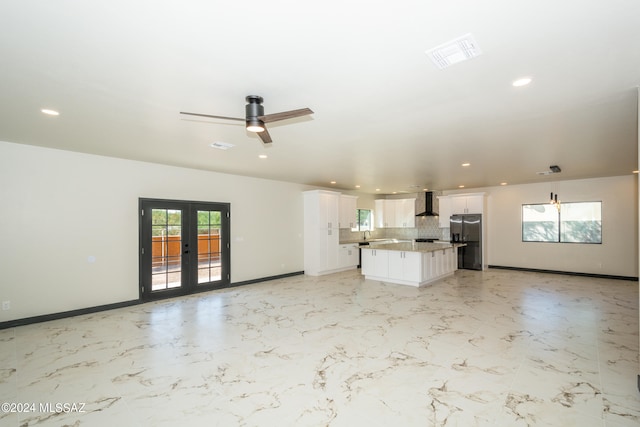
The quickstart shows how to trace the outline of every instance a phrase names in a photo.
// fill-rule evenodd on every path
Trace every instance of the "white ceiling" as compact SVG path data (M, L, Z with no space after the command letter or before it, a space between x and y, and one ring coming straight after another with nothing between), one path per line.
M244 1L6 0L0 3L0 140L308 184L351 189L360 184L362 192L416 191L419 186L437 190L535 182L550 178L535 174L557 164L563 169L559 179L625 175L637 168L637 87L640 83L640 3L636 0L495 1L367 0L307 2L297 0ZM313 116L269 124L273 145L265 149L257 135L246 131L243 123L181 116L179 110L243 118L246 94L261 95L266 114L306 107L316 111ZM430 62L424 51L471 32L484 54L441 71ZM529 86L514 88L510 82L525 75L534 78ZM208 148L214 140L236 144L226 151ZM58 118L42 115L41 107L59 110Z

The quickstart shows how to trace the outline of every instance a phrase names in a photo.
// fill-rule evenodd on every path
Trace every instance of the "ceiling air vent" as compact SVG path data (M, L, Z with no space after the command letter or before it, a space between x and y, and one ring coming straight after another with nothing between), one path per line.
M425 52L428 56L439 69L443 69L460 62L479 56L482 52L477 43L471 34L466 34L453 40L438 46Z
M549 175L562 172L560 167L556 165L551 165L553 166L550 166L548 171L537 172L538 175Z
M214 148L222 150L226 150L235 146L235 145L230 143L218 141L216 141L208 145L212 148Z

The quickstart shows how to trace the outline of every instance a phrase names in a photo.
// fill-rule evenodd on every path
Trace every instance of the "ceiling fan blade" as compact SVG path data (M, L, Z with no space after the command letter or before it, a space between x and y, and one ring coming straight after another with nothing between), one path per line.
M314 113L311 109L307 108L300 109L282 112L260 116L258 118L264 122L268 123L288 119L312 114Z
M260 132L257 133L263 142L264 144L268 144L272 143L272 139L271 139L270 135L265 127L264 131Z
M184 112L180 112L180 114L196 116L211 118L222 119L228 120L245 121L245 118L240 118L221 116L211 115L196 113Z

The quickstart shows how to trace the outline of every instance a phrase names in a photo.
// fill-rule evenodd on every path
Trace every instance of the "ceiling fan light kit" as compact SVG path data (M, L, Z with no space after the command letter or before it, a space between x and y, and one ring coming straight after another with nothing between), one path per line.
M247 120L247 125L246 127L247 131L254 132L259 133L257 132L262 132L265 130L264 123L261 121L257 119Z
M254 132L258 134L264 144L269 144L273 142L266 128L265 123L267 123L294 118L313 114L313 111L308 108L304 108L266 115L264 113L264 109L262 105L263 98L256 95L250 95L245 98L247 102L245 109L245 119L240 118L211 115L198 113L180 112L180 114L229 120L241 121L245 121L247 131Z

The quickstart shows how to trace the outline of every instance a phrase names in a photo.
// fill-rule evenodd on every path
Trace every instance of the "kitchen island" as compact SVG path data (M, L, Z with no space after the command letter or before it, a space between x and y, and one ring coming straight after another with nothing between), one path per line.
M466 245L463 244L403 242L402 243L380 244L374 244L361 248L362 256L362 274L368 279L419 287L425 285L454 274L457 269L458 255L458 247Z

